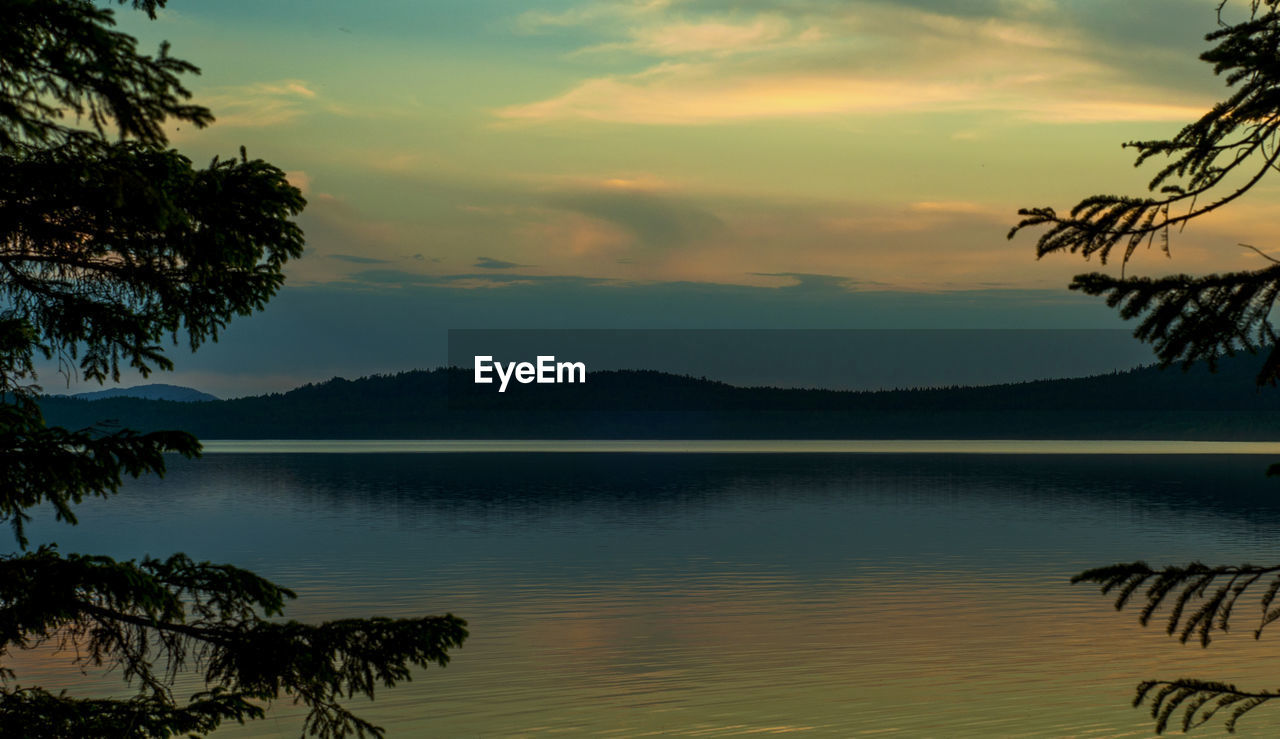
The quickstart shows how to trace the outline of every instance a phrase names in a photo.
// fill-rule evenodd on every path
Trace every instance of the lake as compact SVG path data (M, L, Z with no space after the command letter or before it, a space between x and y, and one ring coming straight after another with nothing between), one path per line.
M116 499L84 503L77 528L38 519L32 541L57 541L62 549L134 557L175 553L247 567L299 592L286 615L303 620L451 612L467 619L472 635L450 665L351 706L388 730L388 736L733 736L796 733L815 736L1058 737L1152 736L1151 718L1128 704L1139 679L1193 676L1265 688L1277 684L1280 628L1253 641L1256 601L1240 602L1238 631L1203 650L1138 625L1136 611L1118 612L1091 586L1067 584L1077 570L1118 561L1239 563L1280 561L1280 482L1263 477L1280 446L1017 447L703 448L654 443L642 448L477 446L436 448L326 442L323 446L223 442L198 462L175 461L167 479L133 481ZM19 683L93 690L114 682L67 672L41 655L20 660ZM265 720L220 731L219 737L295 737L301 729L297 709L284 701ZM1271 736L1280 730L1280 706L1264 706L1241 721L1240 736Z

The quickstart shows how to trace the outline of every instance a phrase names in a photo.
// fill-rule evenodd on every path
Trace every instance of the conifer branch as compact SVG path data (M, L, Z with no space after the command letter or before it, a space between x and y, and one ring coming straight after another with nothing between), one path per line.
M215 727L220 720L252 718L244 700L269 702L289 695L309 707L304 730L319 737L383 736L382 729L344 709L339 701L411 680L411 667L447 666L449 649L459 647L467 636L466 622L450 614L406 619L375 618L342 620L316 624L271 620L295 594L247 571L224 565L195 562L181 554L162 560L118 562L106 557L62 555L49 546L0 560L0 657L12 649L30 649L56 640L61 648L76 651L83 666L119 670L126 681L139 686L141 696L119 710L156 710L176 726L185 724L170 689L180 670L199 670L212 693L224 697L200 708L200 726ZM0 727L7 712L23 715L32 699L58 714L57 725L76 720L84 703L42 694L0 691Z
M1259 623L1254 632L1255 639L1260 637L1264 628L1280 617L1280 608L1271 608L1280 588L1280 565L1267 567L1248 565L1210 567L1199 562L1155 570L1143 561L1089 569L1071 578L1072 584L1084 582L1098 584L1103 595L1115 592L1115 608L1120 610L1128 606L1135 596L1144 602L1139 619L1142 625L1147 626L1161 609L1167 607L1166 631L1185 643L1194 636L1204 646L1209 646L1214 632L1228 632L1232 615L1241 596L1258 584L1267 582L1259 597L1260 612Z
M1122 610L1136 599L1142 604L1138 621L1145 627L1165 608L1165 631L1185 643L1194 638L1204 647L1208 647L1215 633L1228 633L1240 599L1257 586L1265 584L1258 593L1259 619L1252 635L1258 640L1266 627L1280 618L1280 608L1274 605L1280 588L1280 566L1261 567L1250 565L1210 567L1198 562L1156 570L1140 561L1091 569L1073 576L1071 583L1089 582L1097 584L1103 594L1115 594L1115 609ZM1185 678L1172 681L1144 681L1137 686L1134 707L1149 703L1157 734L1165 732L1178 713L1182 713L1181 730L1187 731L1206 724L1222 711L1228 710L1223 728L1233 733L1240 717L1279 695L1280 691L1243 691L1232 684Z
M1163 734L1181 711L1182 717L1177 723L1179 729L1184 732L1206 725L1222 712L1227 711L1222 727L1229 733L1235 733L1238 722L1244 715L1263 704L1280 696L1280 692L1268 691L1244 691L1231 684L1188 678L1169 681L1145 681L1137 686L1133 704L1136 708L1148 702L1157 734Z
M382 730L343 707L344 700L410 679L411 669L444 664L467 636L464 621L449 614L405 619L368 618L309 624L281 620L284 604L294 593L242 569L193 561L184 556L129 562L29 548L25 530L30 508L50 504L58 520L76 523L75 506L87 498L112 496L128 477L164 473L166 453L199 456L197 439L179 431L140 433L103 424L78 430L47 426L37 403L36 358L57 359L59 370L91 380L119 379L122 367L146 374L174 367L163 344L184 338L192 349L216 339L231 319L261 310L283 285L285 264L303 253L303 233L294 221L307 202L279 169L246 153L199 168L167 146L166 126L179 121L201 128L214 120L208 109L191 103L181 78L199 70L161 45L157 55L140 54L135 38L114 29L114 11L88 0L13 0L0 3L0 520L11 525L21 553L0 558L0 656L45 644L66 646L79 666L115 669L140 692L131 700L83 700L15 684L15 671L0 665L0 735L31 737L163 737L209 733L225 721L261 718L268 702L287 696L309 707L303 730L319 737L382 736ZM200 671L209 689L182 705L172 693L176 675L186 669ZM108 0L156 16L166 0Z
M1255 381L1260 385L1280 381L1280 339L1269 318L1280 294L1280 260L1244 243L1273 264L1258 270L1194 276L1183 274L1157 278L1127 276L1125 268L1139 246L1153 244L1157 233L1167 256L1170 232L1241 197L1280 165L1280 10L1280 0L1251 0L1249 17L1241 23L1227 23L1223 17L1226 0L1217 4L1218 28L1205 37L1213 46L1201 56L1231 89L1225 99L1169 139L1131 142L1125 145L1137 150L1136 167L1161 157L1167 161L1148 182L1148 197L1096 195L1082 199L1064 216L1049 207L1020 209L1021 220L1009 231L1009 239L1027 227L1048 226L1036 243L1037 257L1063 251L1098 258L1102 264L1119 248L1121 267L1119 278L1098 272L1076 276L1069 288L1104 298L1123 318L1139 320L1134 336L1153 345L1162 365L1206 361L1212 370L1218 357L1242 351L1267 353ZM1140 603L1139 621L1144 626L1161 617L1168 633L1184 643L1194 639L1207 648L1215 634L1227 632L1252 593L1257 595L1258 615L1255 638L1279 618L1280 566L1260 567L1251 565L1210 567L1199 562L1156 570L1141 561L1092 569L1074 576L1071 582L1092 582L1114 597L1117 610ZM1133 705L1149 704L1157 733L1165 732L1179 714L1185 732L1225 714L1224 729L1233 732L1240 717L1280 695L1277 691L1246 692L1230 684L1192 679L1141 682ZM1280 474L1280 465L1272 465L1267 474Z

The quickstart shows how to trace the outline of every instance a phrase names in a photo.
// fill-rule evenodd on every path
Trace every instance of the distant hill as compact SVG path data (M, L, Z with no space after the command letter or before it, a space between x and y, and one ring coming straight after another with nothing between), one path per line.
M76 393L65 397L89 401L95 401L113 398L132 398L180 402L193 402L218 401L218 397L192 388L167 384L156 383L125 388L114 388L88 392Z
M80 428L109 419L142 430L181 428L208 439L402 438L828 438L1177 439L1280 440L1280 389L1254 387L1257 357L1223 360L1216 374L1199 365L1188 372L1150 367L1092 377L977 387L957 387L873 392L737 387L711 380L647 371L592 372L584 385L513 385L501 395L494 386L474 386L468 371L437 369L311 384L283 393L194 404L120 397L91 401L56 396L41 402L50 423Z

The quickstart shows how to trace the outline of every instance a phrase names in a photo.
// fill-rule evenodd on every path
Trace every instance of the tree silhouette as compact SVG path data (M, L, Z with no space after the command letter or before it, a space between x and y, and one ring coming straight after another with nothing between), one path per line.
M1218 29L1205 36L1214 46L1200 57L1224 77L1231 94L1169 140L1134 141L1125 145L1137 150L1137 166L1159 157L1165 160L1150 182L1147 197L1097 195L1083 199L1065 216L1048 207L1019 210L1022 219L1009 233L1010 239L1022 228L1048 225L1036 244L1038 256L1063 251L1098 257L1103 264L1117 253L1125 264L1139 246L1159 243L1167 254L1171 230L1240 198L1280 162L1280 0L1251 0L1247 20L1229 24L1222 19L1226 0L1218 4ZM1280 378L1280 343L1269 317L1280 291L1280 262L1255 249L1272 264L1258 270L1196 276L1181 274L1155 279L1095 272L1076 276L1069 288L1102 297L1126 319L1139 319L1135 336L1152 344L1163 366L1207 361L1212 369L1217 358L1242 351L1266 353L1255 382L1274 386ZM1139 621L1145 625L1162 613L1169 633L1185 642L1194 638L1207 647L1214 632L1227 632L1241 600L1256 597L1261 612L1254 638L1279 618L1280 567L1210 567L1200 563L1155 570L1142 561L1093 569L1076 575L1071 582L1097 582L1104 594L1115 591L1117 610L1135 601L1143 603ZM1224 716L1226 729L1233 732L1241 716L1280 695L1280 690L1247 691L1230 684L1190 678L1146 681L1139 683L1133 705L1149 705L1159 734L1173 722L1185 731Z
M396 620L377 618L305 624L278 618L294 593L240 568L193 561L186 556L119 562L106 557L59 553L54 545L31 549L25 530L30 508L49 505L59 520L76 523L75 506L87 497L110 497L128 476L164 473L166 452L196 457L201 449L195 437L176 431L145 433L100 427L77 430L47 426L35 401L37 355L89 380L118 379L122 365L142 373L173 368L164 344L184 339L192 349L215 339L231 318L261 310L283 283L283 266L302 252L303 234L292 219L306 204L279 169L245 154L200 168L167 145L165 124L182 122L202 128L214 119L208 109L190 104L179 77L199 71L162 48L155 57L138 53L135 39L113 29L114 13L87 0L4 0L0 2L0 514L12 527L19 550L0 559L0 660L18 650L54 644L72 651L76 666L115 669L139 692L130 700L82 699L21 685L12 669L0 665L0 735L31 737L156 737L208 733L227 720L242 722L263 716L265 702L288 696L309 708L302 731L323 737L382 735L382 730L347 710L340 701L409 679L412 666L446 665L449 651L467 637L464 621L451 615ZM187 668L203 673L207 689L185 701L173 693L174 677ZM132 5L153 17L165 0L132 0Z

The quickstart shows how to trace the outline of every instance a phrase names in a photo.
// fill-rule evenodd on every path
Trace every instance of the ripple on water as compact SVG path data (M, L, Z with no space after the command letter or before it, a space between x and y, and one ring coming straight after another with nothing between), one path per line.
M84 505L78 530L37 522L35 532L59 538L66 549L134 556L185 549L196 557L247 565L297 591L289 616L309 621L365 615L413 616L449 611L467 618L472 635L447 669L432 668L359 709L395 736L646 735L715 736L797 733L817 736L1084 737L1151 736L1150 718L1127 705L1139 678L1195 675L1248 685L1272 685L1278 637L1256 642L1241 632L1202 650L1137 625L1135 612L1117 613L1092 588L1066 584L1083 567L1143 556L1154 560L1251 559L1280 532L1280 510L1248 482L1249 457L1143 460L1048 457L693 455L578 461L513 455L475 467L475 455L223 455L177 467L165 484L134 484L118 499ZM22 684L118 692L115 678L67 673L61 660L40 652L16 657ZM230 737L297 736L298 708L283 702L264 720L218 733ZM1241 724L1242 736L1272 735L1278 724L1261 710ZM194 692L200 683L188 676L179 688Z

